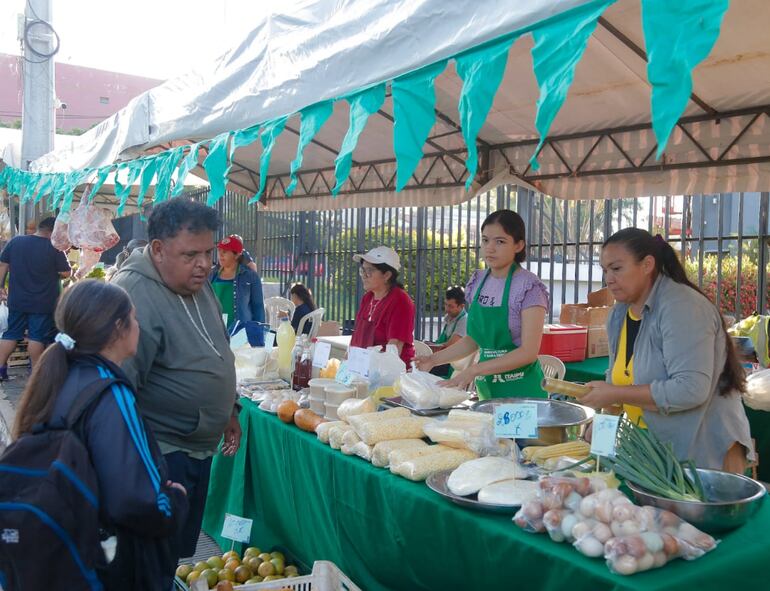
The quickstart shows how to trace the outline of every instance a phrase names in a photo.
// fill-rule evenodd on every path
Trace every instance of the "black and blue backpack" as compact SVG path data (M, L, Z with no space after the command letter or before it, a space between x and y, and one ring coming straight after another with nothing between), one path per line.
M103 378L91 384L78 394L66 418L67 423L36 425L32 432L21 437L7 448L0 458L0 586L6 591L72 590L79 589L95 591L104 589L96 572L106 566L106 559L100 543L98 484L88 451L78 432L79 421L85 412L110 385L121 380Z

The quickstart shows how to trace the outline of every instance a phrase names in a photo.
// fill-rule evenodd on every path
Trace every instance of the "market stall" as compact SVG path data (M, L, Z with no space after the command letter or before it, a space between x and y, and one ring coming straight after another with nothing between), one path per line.
M602 560L586 558L567 545L553 543L547 536L532 535L515 528L510 516L491 515L458 507L430 490L424 483L407 481L354 456L346 456L320 442L315 435L286 424L245 399L241 419L244 436L240 450L234 458L216 457L212 470L212 482L203 529L224 544L220 534L225 511L254 519L252 538L276 545L290 539L294 553L304 562L327 558L342 568L361 588L371 591L395 589L484 589L530 587L541 589L634 590L761 588L764 584L764 562L767 557L766 532L770 524L770 504L766 503L747 525L725 535L716 550L695 562L677 561L660 570L624 577L610 573Z

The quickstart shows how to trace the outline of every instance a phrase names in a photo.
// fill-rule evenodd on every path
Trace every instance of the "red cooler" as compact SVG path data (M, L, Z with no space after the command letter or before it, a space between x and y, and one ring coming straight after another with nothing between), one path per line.
M545 324L540 349L540 354L551 355L556 357L565 362L585 361L587 347L588 331L588 327L571 324Z

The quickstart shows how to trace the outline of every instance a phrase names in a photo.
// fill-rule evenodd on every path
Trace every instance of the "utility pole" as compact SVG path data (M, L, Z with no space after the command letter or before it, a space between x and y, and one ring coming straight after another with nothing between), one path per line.
M31 162L54 149L55 119L55 88L54 57L59 48L59 40L51 24L52 18L52 0L27 0L24 18L19 25L19 36L22 43L23 89L22 130L22 168L28 170ZM19 233L24 233L28 222L36 219L34 204L30 201L19 207Z

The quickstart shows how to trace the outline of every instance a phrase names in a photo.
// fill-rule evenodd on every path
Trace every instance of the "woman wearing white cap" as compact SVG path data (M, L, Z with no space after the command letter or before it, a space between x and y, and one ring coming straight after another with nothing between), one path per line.
M399 256L391 247L379 246L364 254L353 255L354 261L360 263L359 272L366 292L361 301L355 320L355 327L350 346L362 348L392 344L398 349L401 358L408 366L414 356L413 335L415 316L415 308L414 303L398 281L398 277L401 266Z

